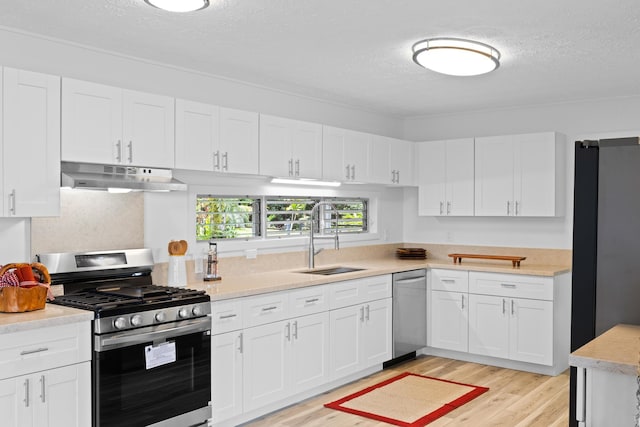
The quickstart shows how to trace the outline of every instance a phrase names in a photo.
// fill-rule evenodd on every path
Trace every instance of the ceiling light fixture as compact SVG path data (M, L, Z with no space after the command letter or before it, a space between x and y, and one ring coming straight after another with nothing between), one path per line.
M332 181L323 181L307 179L294 179L276 178L271 179L271 183L278 184L289 184L300 185L317 186L339 187L342 184L340 182Z
M414 62L423 67L439 73L457 76L470 76L484 74L492 71L499 67L500 53L494 48L486 44L470 40L455 38L434 38L422 40L414 44L412 48Z
M190 12L200 10L206 8L209 4L209 0L143 0L148 4L157 8L172 12Z

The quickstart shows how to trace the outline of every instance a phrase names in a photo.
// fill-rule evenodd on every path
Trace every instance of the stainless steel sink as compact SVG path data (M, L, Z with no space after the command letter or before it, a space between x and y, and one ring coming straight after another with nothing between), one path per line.
M364 270L363 268L346 267L340 266L339 267L335 267L315 269L310 270L300 271L300 273L308 274L329 275L341 274L346 273Z

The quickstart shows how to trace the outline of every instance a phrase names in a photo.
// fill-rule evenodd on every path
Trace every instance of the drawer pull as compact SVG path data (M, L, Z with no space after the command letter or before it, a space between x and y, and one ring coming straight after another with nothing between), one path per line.
M511 289L516 288L516 284L505 283L501 283L501 286L505 288L509 288Z
M319 301L319 298L311 298L313 299L309 299L305 300L305 303L308 304L313 303Z
M223 315L218 318L221 320L228 319L232 318L237 317L237 314L230 314L226 315Z
M276 306L272 306L268 307L265 307L260 310L263 312L267 312L275 310L279 307Z
M456 280L454 279L443 279L445 278L441 279L442 282L449 283L455 283Z
M21 357L22 356L36 353L48 351L48 348L46 347L42 347L32 350L25 350L20 352Z

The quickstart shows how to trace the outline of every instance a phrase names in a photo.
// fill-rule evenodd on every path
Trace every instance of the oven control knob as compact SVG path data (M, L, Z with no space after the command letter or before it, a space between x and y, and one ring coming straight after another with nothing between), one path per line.
M143 321L142 316L138 314L136 314L131 317L130 321L132 326L138 326L142 325Z
M185 308L180 308L178 312L178 316L181 318L185 318L188 317L189 313L187 309Z
M123 317L118 317L114 322L114 327L117 329L124 329L127 325L127 320Z
M192 312L194 316L201 316L203 313L202 308L199 306L195 306L194 308L193 306Z
M162 322L164 321L166 317L164 312L161 311L155 314L155 320L158 322Z

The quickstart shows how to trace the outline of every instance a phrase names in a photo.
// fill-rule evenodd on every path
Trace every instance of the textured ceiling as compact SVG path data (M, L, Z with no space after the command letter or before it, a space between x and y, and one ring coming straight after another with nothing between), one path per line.
M402 117L622 96L640 95L640 3L636 0L597 1L593 0L486 0L433 1L422 0L212 0L209 8L195 13L173 14L150 7L141 0L1 0L0 5L0 25L138 57ZM493 45L503 54L501 67L491 74L473 77L447 77L421 68L411 61L411 45L419 39L438 36L470 38Z

